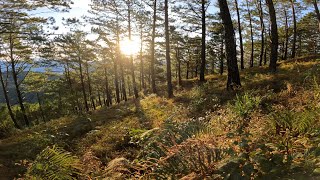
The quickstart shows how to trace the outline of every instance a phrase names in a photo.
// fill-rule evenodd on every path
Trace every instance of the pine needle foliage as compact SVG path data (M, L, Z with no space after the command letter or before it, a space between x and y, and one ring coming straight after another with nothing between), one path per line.
M26 175L29 179L36 180L73 180L80 176L81 168L80 162L78 158L74 156L70 153L59 147L55 146L51 147L47 147L38 155L36 159L29 168Z

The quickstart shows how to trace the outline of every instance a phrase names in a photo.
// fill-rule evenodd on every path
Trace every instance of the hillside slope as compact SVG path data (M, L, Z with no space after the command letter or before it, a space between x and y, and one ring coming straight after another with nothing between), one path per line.
M160 178L185 179L248 179L252 178L313 179L320 178L320 103L320 61L315 59L308 60L304 59L282 62L277 73L270 74L265 67L248 69L241 72L242 88L233 92L225 90L226 76L211 75L207 77L208 81L203 85L199 87L194 79L183 82L184 88L172 99L151 95L114 106L110 108L102 108L93 113L77 117L65 117L25 130L16 132L13 136L0 141L0 179L10 179L21 176L29 169L28 176L34 176L42 172L38 167L47 161L40 161L38 156L36 163L32 163L43 149L55 145L61 147L75 155L79 160L80 173L78 177L83 179L98 178L125 179L142 177L148 179Z

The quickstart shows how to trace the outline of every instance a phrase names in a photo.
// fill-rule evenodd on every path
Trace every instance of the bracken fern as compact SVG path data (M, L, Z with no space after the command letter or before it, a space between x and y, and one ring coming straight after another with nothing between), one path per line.
M63 149L56 146L51 147L53 148L49 147L45 148L36 158L36 159L28 169L26 176L30 179L41 180L71 180L75 179L79 176L81 171L81 167L80 162L77 157L71 155L71 153L66 151Z

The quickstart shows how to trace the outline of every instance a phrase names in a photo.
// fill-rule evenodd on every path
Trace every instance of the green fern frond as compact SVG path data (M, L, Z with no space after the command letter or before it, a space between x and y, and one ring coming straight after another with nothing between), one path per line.
M76 179L80 175L81 169L80 160L76 157L71 155L71 153L66 151L60 147L54 146L52 148L50 147L45 148L37 157L33 164L29 168L26 175L28 178L38 180L72 180Z

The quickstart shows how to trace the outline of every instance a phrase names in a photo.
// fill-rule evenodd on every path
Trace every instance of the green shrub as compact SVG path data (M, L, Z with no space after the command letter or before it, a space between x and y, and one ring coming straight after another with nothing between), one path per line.
M72 155L68 152L56 146L51 147L53 148L48 147L43 150L36 158L32 165L28 169L26 176L31 179L44 180L52 180L56 179L63 180L68 180L79 179L77 178L80 174L81 170L80 162L78 158Z

